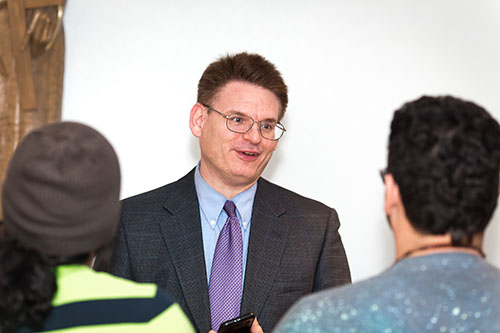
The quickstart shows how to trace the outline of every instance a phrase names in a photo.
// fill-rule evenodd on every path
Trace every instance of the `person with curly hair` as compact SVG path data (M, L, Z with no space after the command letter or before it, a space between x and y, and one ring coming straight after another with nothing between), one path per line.
M89 267L97 251L108 243L114 235L119 221L120 205L119 201L120 183L120 173L118 159L111 145L100 133L85 125L69 122L50 124L28 134L16 149L8 168L4 185L2 201L6 234L0 238L0 332L56 332L69 330L76 332L194 332L193 328L178 304L154 284L141 284L94 271Z
M389 140L388 167L381 172L385 185L385 211L395 239L396 255L395 264L378 276L356 284L326 291L306 297L293 306L281 320L275 332L436 332L500 332L500 270L488 263L482 250L483 235L496 207L499 192L500 126L483 108L471 102L449 96L431 97L426 96L405 104L394 113Z

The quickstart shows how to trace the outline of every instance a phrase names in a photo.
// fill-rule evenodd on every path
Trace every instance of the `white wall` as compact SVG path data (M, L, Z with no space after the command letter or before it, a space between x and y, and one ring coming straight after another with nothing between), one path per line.
M341 219L341 232L355 282L371 276L391 265L394 252L392 238L383 213L383 186L377 171L385 166L387 139L392 112L406 101L428 94L451 94L478 102L500 119L500 1L494 0L307 0L225 0L221 1L109 0L69 0L66 10L65 25L67 45L63 118L88 123L103 132L115 146L121 160L123 181L122 198L175 181L190 170L198 160L198 146L188 127L189 110L196 100L197 82L205 67L220 55L245 50L262 54L277 65L289 87L289 106L284 122L288 130L264 175L271 181L336 208ZM500 215L497 214L489 228L485 248L489 261L500 267Z

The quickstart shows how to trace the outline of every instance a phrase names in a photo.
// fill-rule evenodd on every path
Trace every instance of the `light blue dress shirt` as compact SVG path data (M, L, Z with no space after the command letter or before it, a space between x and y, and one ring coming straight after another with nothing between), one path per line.
M199 171L199 162L195 172L195 184L200 210L201 225L207 278L209 284L213 258L218 237L228 217L227 213L222 209L227 199L206 183ZM239 220L242 233L243 245L243 264L242 281L244 285L244 280L246 267L251 220L253 204L257 187L257 182L255 184L232 199L236 206L236 213Z

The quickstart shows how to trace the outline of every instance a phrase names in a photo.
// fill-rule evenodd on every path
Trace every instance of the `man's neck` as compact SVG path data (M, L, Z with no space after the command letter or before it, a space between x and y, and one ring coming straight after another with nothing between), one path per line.
M447 252L461 252L480 255L483 253L477 250L482 248L482 235L475 235L470 246L456 246L452 245L451 234L435 235L422 234L412 228L408 221L408 227L405 231L394 230L394 234L396 246L396 260L401 260L402 258L419 256Z
M236 184L227 182L217 177L211 177L209 173L200 166L200 174L203 179L209 186L229 200L231 200L239 194L247 190L255 184L257 180L251 183L246 183Z
M251 184L243 186L232 186L224 183L210 182L209 182L204 179L207 183L210 186L216 191L225 197L226 199L231 200L239 194L247 190L253 185L255 184L255 182Z

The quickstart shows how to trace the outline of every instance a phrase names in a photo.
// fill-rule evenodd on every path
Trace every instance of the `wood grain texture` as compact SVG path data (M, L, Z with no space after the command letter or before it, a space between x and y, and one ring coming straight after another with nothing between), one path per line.
M63 5L65 4L65 0L24 0L24 4L25 8L35 8L52 6Z
M36 108L23 111L22 92L25 87L22 83L16 69L19 63L25 61L25 57L15 50L13 43L12 26L9 16L11 11L0 7L0 58L6 73L0 73L0 184L3 184L9 160L15 148L22 138L32 130L50 122L61 121L61 116L65 49L64 40L64 32L61 30L52 48L48 51L34 53L30 42L25 49L29 57L30 71L24 73L32 76L33 88L33 96L36 101ZM57 18L57 7L50 7L41 9L45 15L55 22ZM24 10L25 19L21 28L15 28L18 33L26 29L34 10ZM0 219L3 217L0 204ZM19 10L16 6L15 11Z
M7 5L9 16L9 21L11 40L11 48L15 61L15 68L21 101L21 107L25 110L29 110L36 109L36 101L34 84L31 72L31 62L30 49L28 48L21 49L23 37L26 32L26 24L24 4L24 0L7 0Z

